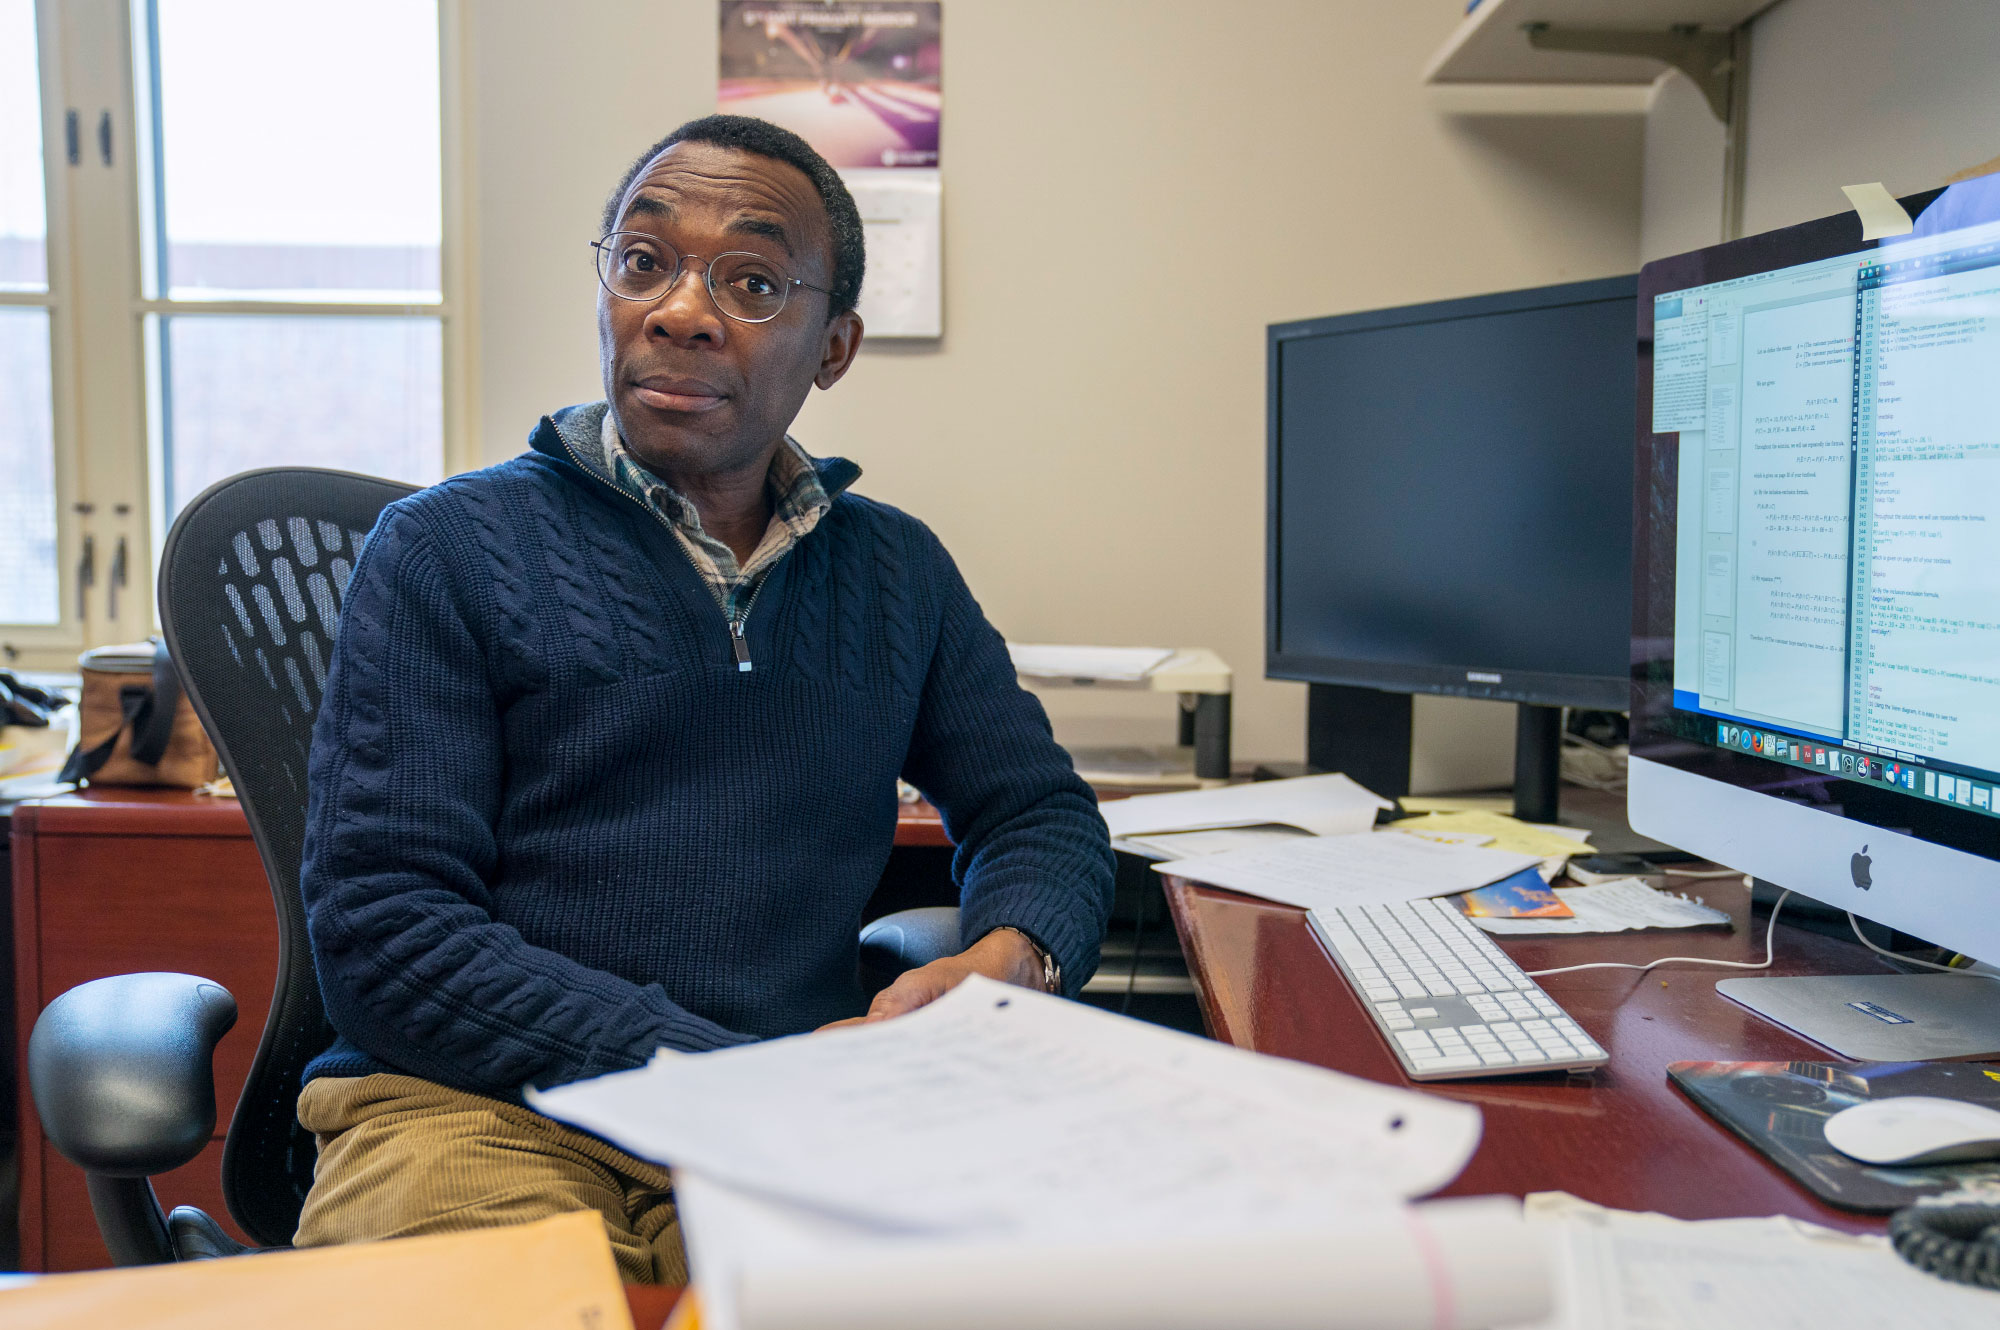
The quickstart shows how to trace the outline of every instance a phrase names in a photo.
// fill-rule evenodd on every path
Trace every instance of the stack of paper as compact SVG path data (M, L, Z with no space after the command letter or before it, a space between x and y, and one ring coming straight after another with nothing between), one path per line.
M1138 682L1175 654L1171 649L1011 643L1007 647L1017 673L1031 677L1086 682Z
M1114 839L1157 834L1270 825L1288 826L1322 837L1366 832L1373 826L1377 811L1394 807L1342 774L1330 774L1107 801L1099 807Z
M1537 865L1537 856L1476 846L1441 843L1418 837L1383 834L1299 838L1277 844L1152 866L1155 871L1285 903L1324 911L1353 906L1380 905L1461 893L1496 882Z
M1403 1203L1455 1177L1479 1138L1476 1109L1232 1048L976 977L910 1017L695 1056L663 1055L645 1069L528 1096L538 1110L606 1137L639 1156L672 1164L705 1319L730 1330L1066 1325L1076 1330L1115 1326L1474 1326L1530 1319L1546 1310L1545 1262L1511 1202L1412 1209Z
M1277 825L1254 826L1151 834L1118 838L1114 843L1116 848L1158 861L1176 861L1224 853L1237 850L1264 848L1305 837L1312 834L1293 827Z
M1971 1288L1920 1272L1899 1259L1882 1237L1850 1235L1783 1217L1694 1221L1606 1209L1560 1192L1528 1197L1528 1214L1556 1237L1561 1271L1560 1310L1540 1330L1828 1330L1838 1327L1866 1327L1870 1330L1988 1330L2000 1322L2000 1292Z

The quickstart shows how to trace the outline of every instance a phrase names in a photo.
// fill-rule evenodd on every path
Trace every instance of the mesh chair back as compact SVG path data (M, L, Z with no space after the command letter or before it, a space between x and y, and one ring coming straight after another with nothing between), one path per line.
M280 941L276 988L258 1051L226 1138L223 1165L224 1194L232 1215L252 1238L266 1247L290 1244L313 1173L315 1143L295 1120L302 1067L332 1041L311 959L299 884L307 795L307 756L347 582L360 548L384 506L413 492L410 486L355 474L304 468L276 468L240 473L202 492L178 516L164 544L158 599L163 633L190 700L216 746L242 804L275 899Z

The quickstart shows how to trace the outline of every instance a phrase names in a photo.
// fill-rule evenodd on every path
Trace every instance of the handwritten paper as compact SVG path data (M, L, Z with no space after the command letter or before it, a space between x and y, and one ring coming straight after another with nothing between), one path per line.
M606 1137L631 1152L825 1214L905 1231L1095 1233L1112 1224L1178 1230L1333 1221L1358 1206L1380 1206L1434 1189L1457 1174L1477 1142L1479 1114L1466 1106L1252 1053L975 976L932 1005L898 1019L693 1056L657 1059L646 1068L526 1096L536 1110Z

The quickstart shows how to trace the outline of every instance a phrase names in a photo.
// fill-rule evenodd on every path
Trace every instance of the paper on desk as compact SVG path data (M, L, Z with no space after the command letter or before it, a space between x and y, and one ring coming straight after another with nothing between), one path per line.
M1006 645L1017 673L1039 678L1117 682L1138 682L1175 654L1173 650L1145 647L1108 647L1104 646L1010 643Z
M1571 908L1572 918L1472 918L1473 923L1489 933L1551 935L1616 933L1629 930L1682 928L1730 924L1731 916L1686 897L1657 891L1638 878L1624 878L1594 885L1553 888L1558 898Z
M1248 1325L1263 1330L1424 1330L1513 1324L1547 1314L1553 1303L1550 1235L1540 1226L1527 1224L1513 1198L1479 1198L1353 1214L1321 1227L1277 1233L1131 1235L1114 1230L1060 1241L1031 1237L954 1241L885 1238L777 1204L686 1170L675 1170L677 1198L709 1330L998 1330L1058 1325L1068 1330L1209 1330Z
M1544 1330L1838 1330L1843 1327L1889 1330L1986 1330L2000 1322L2000 1293L1954 1284L1918 1271L1900 1260L1881 1237L1848 1235L1783 1217L1694 1221L1606 1209L1559 1193L1528 1197L1527 1213L1556 1233L1561 1271L1560 1309Z
M546 1330L550 1327L594 1327L598 1330L632 1330L629 1312L600 1216L584 1211L515 1226L392 1241L266 1253L239 1259L198 1261L47 1277L0 1294L0 1323L12 1330L75 1330L130 1326L158 1330L343 1330L360 1325L376 1330L431 1330L444 1326L477 1326L484 1330Z
M1113 847L1158 860L1171 861L1224 853L1243 849L1260 848L1297 839L1310 834L1294 827L1275 825L1262 825L1199 831L1164 833L1118 838L1113 841Z
M1458 1173L1478 1140L1479 1114L1467 1106L1249 1052L975 976L929 1006L898 1019L652 1063L649 1067L526 1096L536 1110L596 1133L640 1156L852 1221L913 1231L1020 1232L1051 1236L1120 1230L1180 1232L1336 1221L1343 1213L1433 1191Z
M1393 806L1345 776L1336 773L1114 800L1099 805L1113 837L1272 824L1289 825L1320 836L1346 835L1371 829L1378 811Z
M1538 857L1483 847L1439 843L1415 836L1376 834L1304 838L1266 847L1153 865L1153 870L1285 903L1326 911L1346 907L1397 903L1429 897L1459 894L1500 880L1538 864Z

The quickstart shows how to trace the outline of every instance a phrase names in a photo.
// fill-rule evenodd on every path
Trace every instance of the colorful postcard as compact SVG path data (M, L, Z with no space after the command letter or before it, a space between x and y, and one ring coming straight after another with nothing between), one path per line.
M1499 918L1569 918L1574 912L1541 878L1535 868L1529 868L1501 881L1456 897L1461 912L1470 917Z

